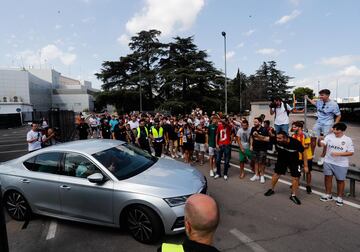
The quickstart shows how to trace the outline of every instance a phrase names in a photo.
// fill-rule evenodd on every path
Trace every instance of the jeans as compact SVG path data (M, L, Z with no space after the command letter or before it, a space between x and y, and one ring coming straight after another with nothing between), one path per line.
M275 129L276 133L280 133L278 132L283 131L287 133L288 135L289 131L289 124L285 124L277 125L275 123Z
M217 152L216 159L217 172L216 172L220 177L221 175L221 161L223 154L224 156L224 175L227 175L230 164L229 166L231 151L231 145L222 145L219 147L219 151Z

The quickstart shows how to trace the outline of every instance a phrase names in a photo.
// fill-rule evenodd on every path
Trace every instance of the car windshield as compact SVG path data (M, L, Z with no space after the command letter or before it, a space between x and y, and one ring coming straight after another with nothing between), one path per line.
M129 178L138 174L144 171L153 165L157 160L157 158L152 156L146 152L138 148L128 144L124 144L91 155L95 158L114 175L117 179L121 180Z

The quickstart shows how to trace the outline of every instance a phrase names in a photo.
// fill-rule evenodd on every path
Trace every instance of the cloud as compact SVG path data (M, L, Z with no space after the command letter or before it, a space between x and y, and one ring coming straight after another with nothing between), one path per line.
M344 76L350 76L350 77L352 76L357 77L355 76L360 76L360 68L356 67L358 66L353 65L348 67L347 67L339 73Z
M245 44L242 42L240 43L235 47L240 48L244 47Z
M290 3L296 6L298 6L300 4L301 0L290 0Z
M62 28L62 26L58 24L56 24L54 28L57 30Z
M76 61L77 55L72 53L68 53L64 52L55 45L54 44L50 44L45 46L39 50L35 51L30 50L26 50L21 52L18 52L15 57L18 60L23 62L25 66L34 66L45 63L58 60L63 64L67 66L72 64Z
M75 47L71 46L70 46L66 49L70 52L71 52L75 50Z
M360 60L360 55L342 55L344 56L339 56L335 57L325 58L321 60L321 64L325 65L338 66L343 66L350 65L356 62L359 62Z
M143 7L141 11L135 14L126 24L126 31L131 35L141 31L142 30L156 29L161 31L163 36L168 36L177 31L183 31L187 30L192 26L201 10L204 6L205 2L204 0L169 0L165 1L161 0L146 0L145 7Z
M305 66L301 63L297 63L299 64L296 64L292 67L296 70L301 70L305 68Z
M95 17L88 17L86 18L81 19L81 22L85 24L90 23L96 22L94 21L96 20Z
M250 30L242 34L248 37L252 35L255 31L254 29L250 29Z
M269 48L261 48L263 49L259 49L255 52L258 54L265 55L269 55L276 56L286 51L283 49L277 50L279 49Z
M130 37L128 35L124 34L123 34L117 39L118 43L120 43L122 45L126 46L128 45L130 41Z
M233 58L235 56L235 52L234 51L230 51L226 53L226 58L227 60Z
M300 11L296 10L294 10L290 15L286 15L282 17L274 23L280 25L281 25L285 24L294 19L298 17L301 13Z

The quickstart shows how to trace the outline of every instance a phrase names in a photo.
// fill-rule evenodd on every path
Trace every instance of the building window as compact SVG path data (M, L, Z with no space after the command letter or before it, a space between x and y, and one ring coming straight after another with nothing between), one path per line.
M7 102L7 97L3 97L3 102Z
M13 97L14 101L14 102L18 102L18 97L16 96Z

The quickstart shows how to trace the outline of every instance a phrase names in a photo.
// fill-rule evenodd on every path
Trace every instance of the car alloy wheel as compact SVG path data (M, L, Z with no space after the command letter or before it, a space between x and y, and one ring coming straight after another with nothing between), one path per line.
M139 205L131 208L128 210L126 219L128 228L134 238L139 241L143 243L151 243L155 242L159 240L162 234L162 227L160 219L153 210L147 207Z
M8 193L7 193L5 197L5 207L9 215L14 219L19 221L23 221L27 218L28 218L31 211L29 206L24 197L19 192L13 191Z

